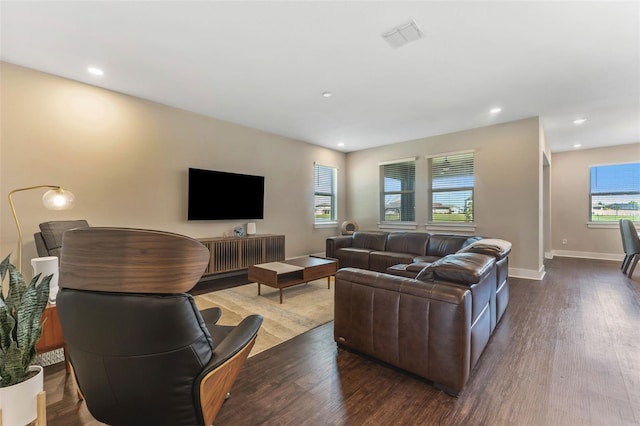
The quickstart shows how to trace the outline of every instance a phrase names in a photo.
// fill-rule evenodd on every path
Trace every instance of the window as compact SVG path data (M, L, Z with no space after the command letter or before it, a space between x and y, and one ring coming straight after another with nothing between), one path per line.
M640 221L640 163L627 163L614 165L594 166L590 168L590 222L616 222L622 219L629 219L635 221Z
M381 188L381 209L380 216L382 222L411 222L415 221L415 159L410 160L401 160L397 162L380 164Z
M337 221L337 209L336 205L337 183L337 168L314 163L314 224L320 224L333 223Z
M474 220L473 206L474 196L474 152L466 152L430 158L431 184L431 222L461 222L468 223Z

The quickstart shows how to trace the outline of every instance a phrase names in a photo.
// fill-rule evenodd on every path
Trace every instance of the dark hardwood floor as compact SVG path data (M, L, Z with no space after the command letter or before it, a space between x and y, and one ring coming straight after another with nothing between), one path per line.
M332 322L324 325L249 359L243 368L228 400L217 417L215 425L415 425L640 425L640 272L631 280L621 273L617 262L564 258L556 258L546 264L547 274L542 282L510 278L511 294L510 304L460 398L450 397L422 380L359 355L336 349L332 336ZM76 401L70 377L65 375L63 366L59 364L45 369L48 425L96 425L83 404Z

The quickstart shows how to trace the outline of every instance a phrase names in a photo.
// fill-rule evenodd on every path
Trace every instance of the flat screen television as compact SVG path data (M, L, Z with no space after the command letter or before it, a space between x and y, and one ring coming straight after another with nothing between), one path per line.
M189 168L188 181L188 220L228 220L251 219L263 219L264 211L264 176L258 176L199 169Z

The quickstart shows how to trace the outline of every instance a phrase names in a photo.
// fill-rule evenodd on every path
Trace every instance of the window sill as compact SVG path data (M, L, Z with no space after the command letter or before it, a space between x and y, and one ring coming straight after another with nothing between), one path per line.
M476 225L473 223L442 223L430 222L425 225L427 231L440 231L461 232L465 232L474 233L476 229Z
M382 222L378 223L378 229L412 230L416 230L418 225L414 222L400 222L396 223L386 222Z
M336 222L323 222L319 223L314 223L314 229L323 229L334 228L338 228L338 223Z
M589 221L591 222L587 222L587 227L591 229L619 229L619 222L593 222ZM635 225L636 230L640 230L640 223L636 222L634 222L634 227Z

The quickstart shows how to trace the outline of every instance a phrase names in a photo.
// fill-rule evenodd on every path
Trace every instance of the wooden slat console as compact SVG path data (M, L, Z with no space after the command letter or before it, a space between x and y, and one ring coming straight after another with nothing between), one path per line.
M199 239L200 242L207 247L210 253L210 261L204 275L209 275L246 269L252 265L263 263L281 261L285 259L285 235L280 235L265 234L259 235L240 237L222 237Z

